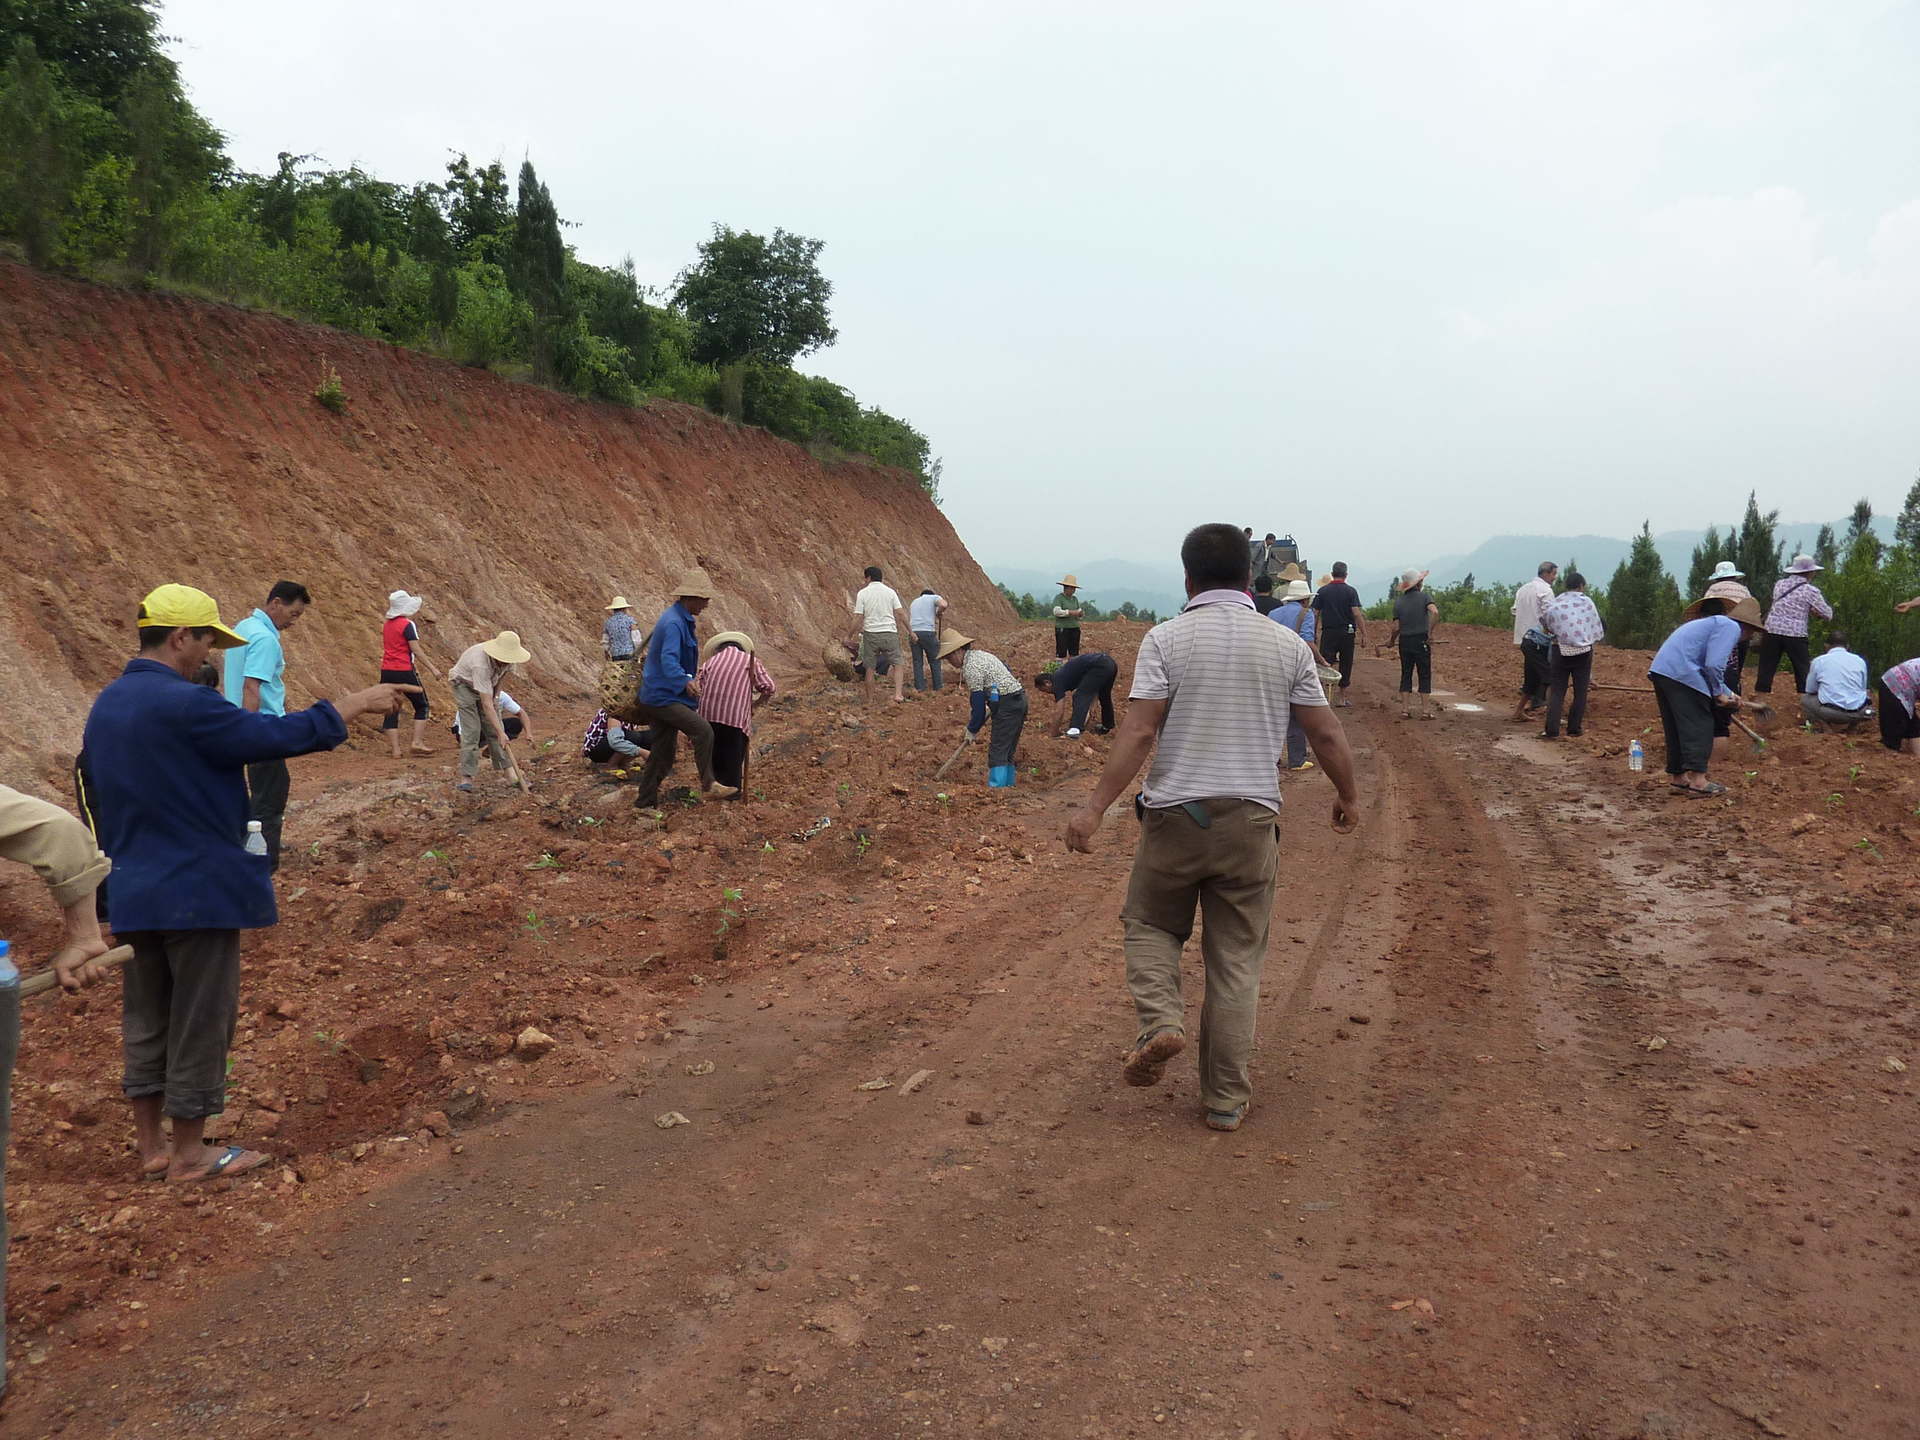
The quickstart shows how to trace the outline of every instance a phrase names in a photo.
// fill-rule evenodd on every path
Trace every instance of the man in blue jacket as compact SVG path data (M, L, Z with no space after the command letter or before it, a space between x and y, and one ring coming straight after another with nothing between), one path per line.
M123 1090L132 1102L143 1171L179 1182L243 1174L271 1158L238 1146L210 1147L203 1142L205 1120L224 1109L227 1058L238 1016L240 930L274 925L277 912L268 858L245 852L250 807L245 775L248 765L333 748L347 737L346 721L362 714L389 714L414 687L384 683L283 717L249 711L191 680L213 651L246 643L220 622L214 599L191 586L165 585L148 594L138 611L139 653L96 700L85 728L101 848L115 863L108 917L118 939L135 949L123 978ZM163 1114L172 1120L171 1147L163 1129Z
M703 797L721 800L738 794L738 788L717 783L713 767L714 736L710 724L697 712L699 651L694 622L711 601L711 586L697 570L683 579L676 588L676 602L660 614L651 633L634 717L637 728L654 727L650 755L638 781L635 806L644 809L657 806L660 787L675 763L679 735L685 734L692 744Z

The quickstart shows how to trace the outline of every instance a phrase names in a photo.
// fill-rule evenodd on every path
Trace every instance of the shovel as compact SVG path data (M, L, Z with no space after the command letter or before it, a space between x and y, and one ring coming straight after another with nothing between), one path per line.
M22 998L45 992L58 986L58 977L51 968L24 979L19 987ZM91 963L106 966L121 966L133 957L133 948L128 945L121 945L109 950Z

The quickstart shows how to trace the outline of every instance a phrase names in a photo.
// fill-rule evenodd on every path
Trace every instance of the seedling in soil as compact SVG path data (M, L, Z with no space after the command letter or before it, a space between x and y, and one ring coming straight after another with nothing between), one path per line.
M872 836L865 831L857 832L856 840L859 856L863 860L873 843Z
M944 807L951 805L951 796L945 792L938 792L934 797L936 801Z
M1826 803L1829 808L1838 808L1844 805L1844 797L1842 793L1838 792L1832 792L1826 798Z
M550 852L543 852L539 859L525 867L530 870L542 870L546 869L559 870L564 868L561 862Z
M307 852L311 858L319 858L322 853L322 843L316 840L308 848Z
M348 403L340 375L331 363L323 360L320 366L318 384L312 394L317 402L334 414L344 414Z
M1850 784L1856 783L1864 767L1855 763L1855 765L1850 766L1848 774Z
M732 907L742 899L742 892L739 888L727 887L723 889L719 912L719 921L714 932L717 938L724 938L739 918L739 912Z
M337 1055L357 1062L360 1082L367 1085L379 1076L381 1062L360 1053L337 1036L325 1031L316 1031L314 1037L317 1042Z
M1863 837L1852 847L1871 855L1876 862L1881 859L1880 853L1868 837Z
M448 858L446 853L436 849L429 849L422 854L422 859L436 862L445 863Z
M775 852L775 845L770 841L763 842L762 853L770 854Z
M1744 772L1746 780L1751 781L1757 777L1758 770L1750 770Z
M538 943L545 944L546 940L544 932L547 922L538 915L537 911L528 910L523 927Z
M837 794L842 801L848 798L851 792L851 785L849 781L841 781L837 787Z

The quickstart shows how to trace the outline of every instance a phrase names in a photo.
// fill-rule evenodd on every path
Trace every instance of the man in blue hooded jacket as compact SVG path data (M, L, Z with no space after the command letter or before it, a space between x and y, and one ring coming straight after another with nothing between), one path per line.
M267 1156L237 1146L209 1147L204 1142L205 1120L224 1109L226 1068L238 1009L240 931L278 923L270 861L245 849L250 812L246 767L335 747L347 737L346 721L364 713L390 713L414 687L384 683L284 716L246 710L192 679L213 651L246 643L220 622L214 599L193 587L166 584L147 595L138 612L139 653L97 699L84 728L101 849L115 862L108 917L117 938L135 949L123 976L123 1090L132 1102L143 1172L180 1182L237 1175L267 1162ZM172 1121L171 1146L163 1129L163 1114Z

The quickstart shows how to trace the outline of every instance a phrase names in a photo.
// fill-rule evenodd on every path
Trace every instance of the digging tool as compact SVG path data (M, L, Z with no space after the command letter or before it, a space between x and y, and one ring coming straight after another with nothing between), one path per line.
M972 742L970 738L963 740L953 753L936 771L934 777L936 781L942 779L967 750Z
M19 988L23 998L55 988L58 984L58 977L52 969L24 978ZM91 963L107 966L122 966L134 956L133 948L128 945L121 945L106 952Z
M1768 742L1763 736L1735 715L1729 715L1730 724L1744 733L1753 743L1753 754L1764 755ZM1648 687L1595 682L1591 685L1592 689L1649 695L1655 693ZM1774 713L1772 706L1765 702L1743 701L1743 707L1764 723L1772 718Z

